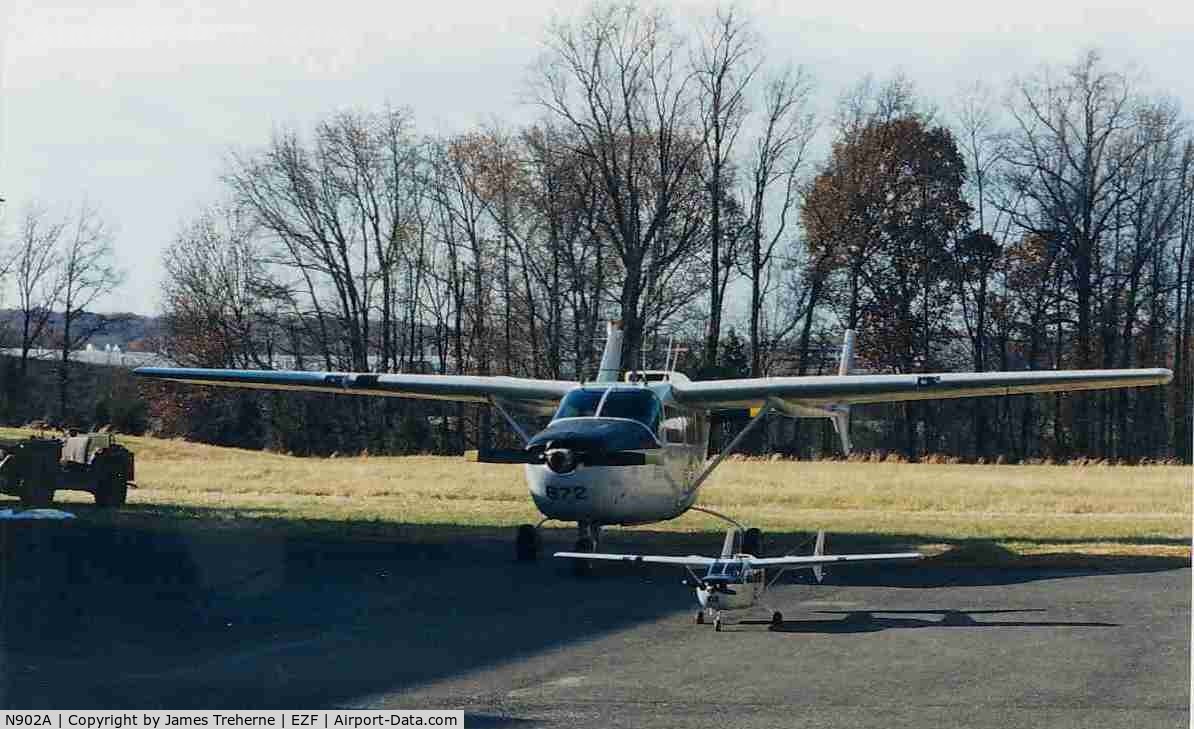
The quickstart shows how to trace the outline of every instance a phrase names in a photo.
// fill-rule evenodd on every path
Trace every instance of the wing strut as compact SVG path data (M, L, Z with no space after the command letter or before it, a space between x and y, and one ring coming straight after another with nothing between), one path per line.
M759 411L739 434L709 463L693 482L685 496L689 495L696 491L718 466L773 409L773 405L768 401Z
M511 427L520 437L525 445L529 443L530 437L524 430L502 405L498 398L491 396L489 398L490 404L499 412Z

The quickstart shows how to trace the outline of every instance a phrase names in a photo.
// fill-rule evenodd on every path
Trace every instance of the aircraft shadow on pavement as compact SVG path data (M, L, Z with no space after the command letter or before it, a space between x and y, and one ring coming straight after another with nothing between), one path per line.
M401 525L386 538L334 537L340 523L315 524L317 534L222 527L232 514L217 508L187 508L194 522L136 520L154 510L131 508L125 525L89 522L0 522L0 706L7 708L312 708L367 704L371 695L398 695L405 689L481 669L691 610L692 593L681 587L677 570L603 564L590 579L577 579L547 555L572 546L573 530L545 530L543 557L537 564L512 561L512 530L441 525ZM929 565L841 570L830 577L839 584L917 586L1010 583L1098 571L980 570ZM611 529L601 547L607 551L670 554L715 554L722 535ZM830 619L784 623L789 632L857 632L966 623L965 617L899 616L877 611ZM911 543L909 537L830 535L830 551L862 551ZM809 533L769 535L775 550L801 548ZM1183 566L1178 560L1110 566L1142 571ZM1066 624L1026 621L1032 628Z
M1120 627L1118 623L1094 621L1052 621L1041 619L986 620L976 619L976 615L997 615L1047 612L1043 609L947 610L892 610L876 609L842 611L820 610L812 611L819 615L838 615L838 618L786 620L776 627L765 620L743 620L742 625L768 625L773 632L835 634L867 633L891 630L959 628L1106 628Z
M902 552L916 550L920 544L951 544L950 550L921 561L885 564L859 564L840 567L826 566L824 583L829 585L922 588L956 586L993 586L1107 573L1139 573L1188 568L1191 560L1177 557L1142 555L1091 555L1066 552L1063 546L1068 543L1117 543L1139 545L1189 546L1189 540L1158 538L1125 539L1096 537L1079 541L1047 540L1047 545L1062 545L1060 552L1024 557L1014 554L994 541L985 539L949 539L932 535L895 535L839 533L830 532L827 536L826 553ZM614 529L602 549L612 552L713 555L720 549L721 535ZM764 541L768 556L811 553L815 533L808 532L767 533ZM792 571L783 577L781 584L817 584L809 571ZM642 569L634 566L618 566L623 570ZM1032 545L1033 540L1019 540Z
M3 522L0 527L0 706L7 708L314 708L346 705L581 641L687 609L690 596L674 574L601 575L594 580L577 579L547 556L536 563L513 562L512 531L441 526L411 528L411 538L345 539L220 528L219 510L191 509L210 529L123 528L85 522ZM549 533L544 552L571 546ZM649 585L658 578L668 589Z

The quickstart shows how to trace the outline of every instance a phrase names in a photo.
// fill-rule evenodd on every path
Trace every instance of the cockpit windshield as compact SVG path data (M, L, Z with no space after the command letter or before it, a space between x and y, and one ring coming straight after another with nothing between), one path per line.
M662 408L658 398L650 391L643 388L633 390L611 390L602 405L599 413L601 417L632 419L644 424L653 434L657 431L662 413Z
M554 419L595 416L599 404L605 393L604 389L599 390L577 389L568 393L562 400Z
M662 415L662 407L658 398L648 389L579 389L569 392L563 399L553 419L599 416L603 417L635 420L643 424L653 433L658 430Z
M739 561L719 560L710 565L708 577L723 577L732 580L741 580L743 564Z

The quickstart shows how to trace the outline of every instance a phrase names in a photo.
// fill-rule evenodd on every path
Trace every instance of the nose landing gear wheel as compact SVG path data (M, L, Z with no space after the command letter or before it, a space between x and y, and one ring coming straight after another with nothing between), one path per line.
M592 570L592 561L578 559L573 561L573 574L578 577L584 577L590 575ZM596 546L593 540L587 537L578 538L573 551L583 553L592 553L596 551Z
M537 559L539 548L539 537L537 529L533 526L529 524L523 524L518 527L515 544L516 561L533 561Z
M771 627L778 628L782 626L783 622L783 618L782 613L776 611L772 613L771 620Z

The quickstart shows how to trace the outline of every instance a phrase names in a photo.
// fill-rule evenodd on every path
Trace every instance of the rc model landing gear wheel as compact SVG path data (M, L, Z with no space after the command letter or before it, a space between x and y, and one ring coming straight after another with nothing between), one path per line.
M578 577L585 577L590 575L592 570L592 562L589 560L577 559L573 561L573 574ZM580 553L592 553L596 551L596 546L593 540L587 537L581 537L575 544L574 551Z

